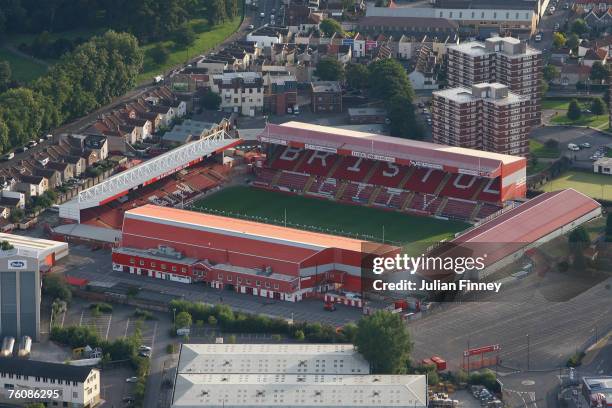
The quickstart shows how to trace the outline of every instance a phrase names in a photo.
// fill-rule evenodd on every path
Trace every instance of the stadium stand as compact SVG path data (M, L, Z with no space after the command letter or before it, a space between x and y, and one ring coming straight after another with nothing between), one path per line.
M473 221L484 218L500 210L505 202L525 199L526 162L525 158L447 146L295 122L289 122L281 125L268 124L265 130L258 136L270 159L256 173L257 179L254 185L266 188L281 189L348 202L422 214Z

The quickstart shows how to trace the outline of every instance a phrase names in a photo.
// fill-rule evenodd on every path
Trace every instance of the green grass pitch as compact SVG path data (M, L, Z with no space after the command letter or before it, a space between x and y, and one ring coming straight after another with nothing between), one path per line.
M421 242L425 247L434 242L453 237L455 233L466 229L470 224L457 221L449 221L355 205L345 204L325 200L270 191L244 186L237 186L221 190L195 203L193 209L204 208L225 212L225 215L243 218L261 217L256 221L284 225L285 209L287 217L287 226L310 230L317 229L330 234L343 235L353 234L353 237L381 242L384 230L385 243L403 244Z
M563 189L572 188L594 199L599 199L612 200L612 177L608 175L596 174L591 172L575 171L566 171L557 178L553 179L542 187L543 192L554 191Z

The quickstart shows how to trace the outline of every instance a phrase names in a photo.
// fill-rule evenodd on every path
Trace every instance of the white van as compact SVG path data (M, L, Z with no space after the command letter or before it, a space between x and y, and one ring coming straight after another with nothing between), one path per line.
M567 147L568 147L568 150L573 151L579 151L580 149L581 148L577 145L573 143L569 143Z

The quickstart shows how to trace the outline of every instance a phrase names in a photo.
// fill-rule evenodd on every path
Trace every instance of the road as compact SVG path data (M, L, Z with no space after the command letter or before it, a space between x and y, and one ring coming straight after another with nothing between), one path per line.
M540 32L542 33L542 41L536 43L532 38L530 45L542 51L546 51L545 56L551 51L554 28L555 24L559 24L561 30L563 30L565 24L569 19L572 12L569 10L563 10L562 7L563 1L559 1L559 7L553 15L545 14L538 27Z

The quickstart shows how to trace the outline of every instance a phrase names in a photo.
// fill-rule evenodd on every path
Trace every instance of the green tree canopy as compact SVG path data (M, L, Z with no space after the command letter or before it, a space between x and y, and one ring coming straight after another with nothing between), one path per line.
M196 35L193 29L189 24L183 24L177 28L172 34L172 39L177 46L182 47L189 47L194 43L196 39Z
M367 66L361 64L355 63L351 63L346 66L345 73L347 83L350 88L356 89L363 90L367 89L368 85L369 72Z
M553 47L557 49L562 48L566 43L566 38L564 34L559 32L555 32L554 34L553 32Z
M168 60L170 53L169 48L165 44L161 43L154 46L156 47L151 48L148 52L149 57L153 60L153 62L159 65L164 63Z
M43 293L50 296L55 299L59 299L68 302L70 302L72 295L70 288L63 277L58 275L48 274L43 278L43 282L42 289Z
M399 314L394 314L387 311L378 311L371 315L364 317L358 322L355 340L355 345L357 349L371 365L373 372L387 374L401 373L405 369L412 349L412 345L406 325L402 320Z
M580 38L575 33L571 33L567 38L565 45L572 50L574 50L579 46L580 42Z
M327 81L342 81L344 77L344 68L342 64L335 58L331 57L327 57L321 59L318 63L314 75L322 80Z
M597 97L595 98L594 98L591 104L591 110L593 114L598 115L603 115L606 111L606 105L601 97Z
M8 86L11 80L11 74L12 76L11 68L10 64L6 61L0 61L0 92L4 91Z
M220 95L216 93L211 91L207 91L199 98L200 106L205 109L212 110L216 110L220 107L222 100Z
M586 23L583 19L579 18L574 21L571 26L571 32L580 36L588 32L589 29L587 24Z
M343 30L339 22L333 19L327 18L328 19L324 19L319 25L319 29L328 37L330 37L335 33L343 33Z
M568 107L567 116L570 120L577 120L581 117L582 113L580 106L577 100L576 99L572 99Z
M591 72L590 77L593 81L601 83L609 78L610 72L608 66L603 64L599 61L595 61L591 68Z
M555 66L549 64L545 66L543 73L543 77L546 81L550 82L552 81L559 76L560 72L558 68Z
M422 126L417 122L413 104L408 96L400 95L395 95L386 103L387 107L388 117L390 121L390 132L392 136L418 140L422 140L424 132Z
M405 69L399 62L394 59L382 59L374 62L368 66L369 72L369 92L372 97L380 100L387 101L397 94L408 97L412 101L414 97L414 93Z
M175 327L180 328L187 328L191 327L192 323L192 316L188 312L184 311L177 314L175 320Z

